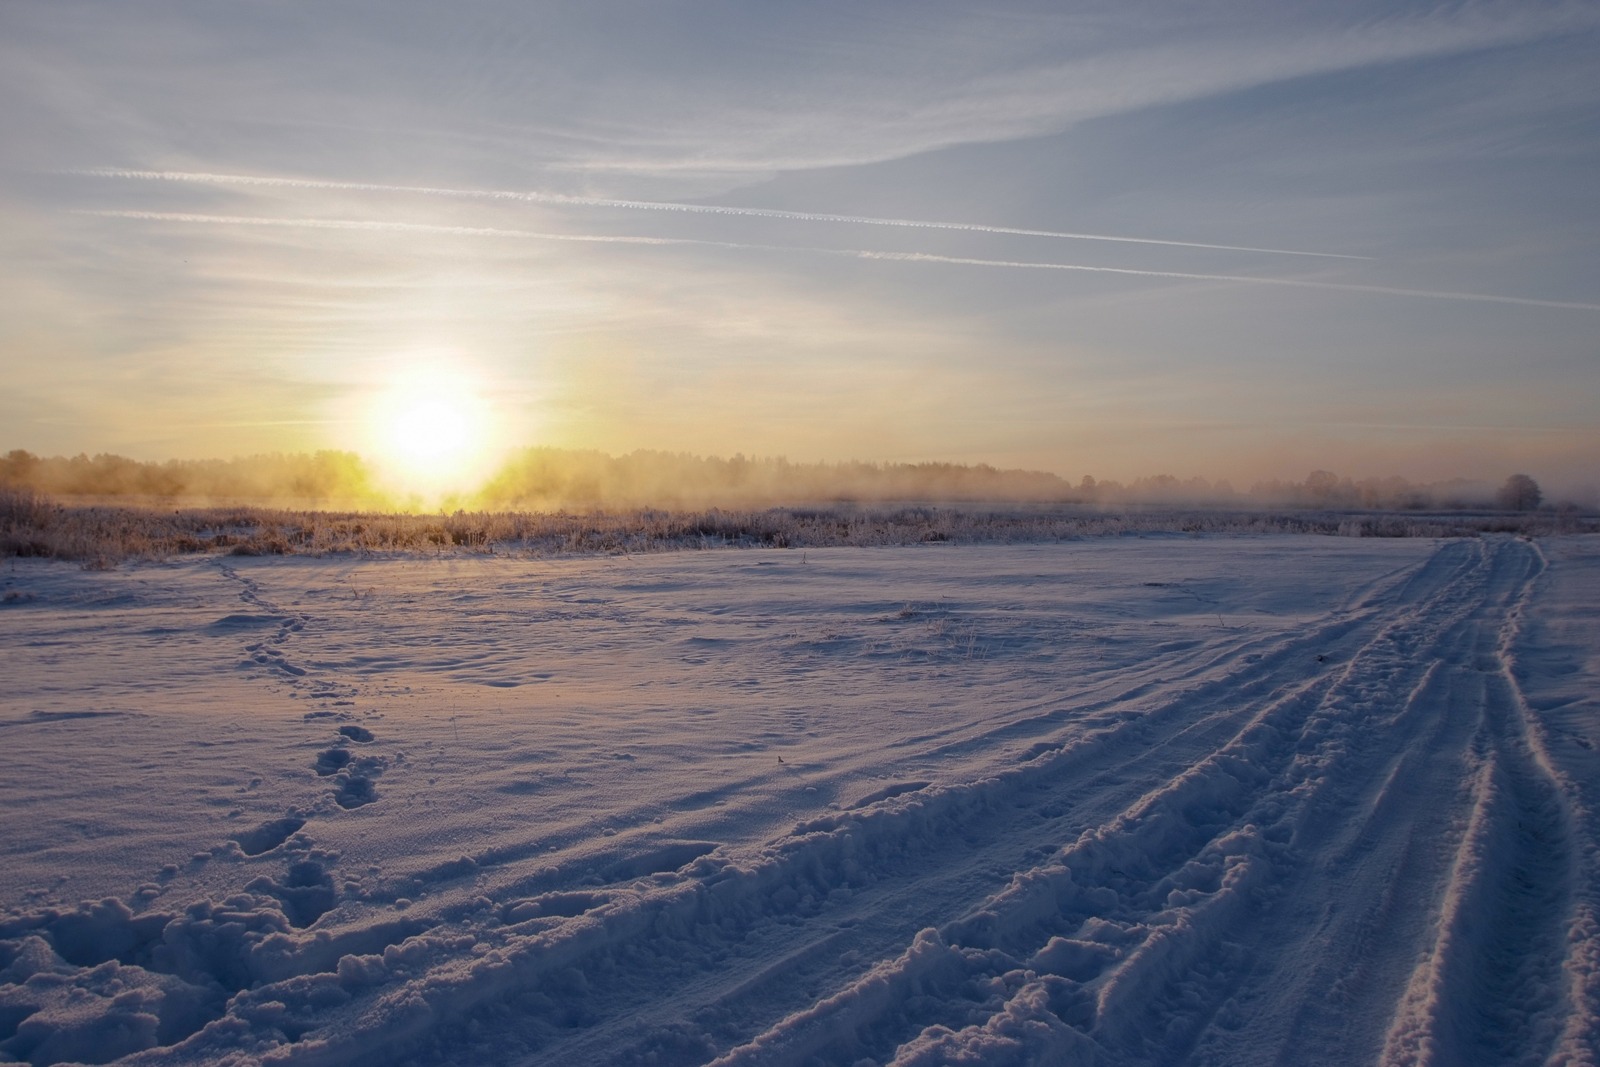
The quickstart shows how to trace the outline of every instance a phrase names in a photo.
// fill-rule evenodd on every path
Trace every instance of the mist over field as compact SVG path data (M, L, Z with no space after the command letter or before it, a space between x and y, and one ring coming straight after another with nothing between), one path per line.
M1548 505L1532 477L1512 474L1497 490L1462 481L1422 487L1394 478L1356 482L1316 470L1302 483L1261 483L1242 495L1228 485L1158 476L1123 485L1085 477L1074 485L1048 473L941 464L792 464L785 460L721 459L643 452L620 457L532 448L511 459L481 491L424 499L385 492L359 457L341 453L144 464L109 456L42 459L17 450L0 459L0 556L51 558L97 567L194 555L513 555L536 557L737 548L815 548L1042 543L1116 536L1309 534L1415 538L1566 534L1600 531L1600 517L1569 502Z
M1395 510L1507 508L1528 511L1543 500L1505 501L1502 486L1461 479L1419 485L1395 476L1355 480L1318 469L1301 482L1262 481L1241 490L1224 481L1156 475L1122 483L1086 475L1075 481L1048 472L948 463L796 463L783 458L711 457L643 450L620 456L591 451L530 447L510 454L481 484L440 491L424 497L386 487L380 471L356 454L330 451L307 454L269 454L223 460L140 462L113 455L40 457L19 449L0 456L0 485L67 499L300 506L376 510L579 510L655 508L749 508L857 503L1022 503L1055 504Z

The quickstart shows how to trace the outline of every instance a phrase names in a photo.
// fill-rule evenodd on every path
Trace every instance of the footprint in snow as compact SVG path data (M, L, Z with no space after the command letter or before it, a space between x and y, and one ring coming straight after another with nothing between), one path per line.
M376 740L375 734L366 727L348 723L337 727L338 739L335 744L318 752L312 767L318 776L336 778L332 798L341 808L348 810L367 805L380 798L374 783L387 767L388 759L378 756L357 756L348 745L368 745ZM348 717L347 713L322 710L305 714L305 721L312 722L333 718Z
M247 884L247 889L268 894L278 899L282 905L285 916L293 927L302 928L310 925L333 907L337 898L330 871L321 863L314 859L294 861L290 864L283 880L279 881L263 876Z
M305 819L292 816L288 816L266 822L254 828L236 834L233 839L247 856L254 856L263 854L279 847L291 836L303 828L306 823Z
M374 802L378 797L372 778L362 775L350 775L342 780L334 795L335 803L348 810Z
M332 797L339 806L348 810L363 806L377 800L379 796L375 787L375 780L386 770L388 761L382 757L362 757L351 759L347 750L339 749L346 754L346 764L338 773L337 784Z
M349 764L353 757L351 752L346 748L336 746L325 750L317 755L314 765L314 769L319 776L326 777L336 773Z

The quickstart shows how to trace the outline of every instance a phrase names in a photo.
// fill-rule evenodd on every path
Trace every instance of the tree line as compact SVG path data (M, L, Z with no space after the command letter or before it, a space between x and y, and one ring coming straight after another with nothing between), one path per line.
M1108 507L1167 506L1392 511L1499 509L1509 511L1535 511L1544 499L1535 479L1514 473L1500 486L1464 480L1417 484L1398 477L1352 479L1324 470L1312 471L1303 481L1262 481L1241 492L1225 481L1156 475L1124 483L1085 476L1075 484L1049 472L947 463L792 462L783 457L712 457L644 450L617 456L591 450L528 448L510 454L487 482L429 506L538 510L658 507L663 508L750 507L879 502L1026 503ZM63 498L156 502L197 501L399 511L408 505L385 491L377 474L361 457L351 452L274 453L229 459L140 461L112 454L41 457L21 449L0 456L0 485Z

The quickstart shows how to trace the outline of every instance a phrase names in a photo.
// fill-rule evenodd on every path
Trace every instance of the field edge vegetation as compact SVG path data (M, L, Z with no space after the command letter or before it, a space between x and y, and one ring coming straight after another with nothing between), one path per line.
M1600 520L1570 509L1515 513L1479 512L1406 513L1318 510L1133 507L1119 509L1018 503L938 505L898 504L749 508L487 511L421 514L254 507L189 507L64 503L31 489L0 486L0 557L32 557L76 561L92 567L193 555L515 555L618 554L736 547L790 549L938 544L1039 543L1106 536L1206 534L1302 534L1355 537L1460 537L1502 532L1527 536L1600 532Z

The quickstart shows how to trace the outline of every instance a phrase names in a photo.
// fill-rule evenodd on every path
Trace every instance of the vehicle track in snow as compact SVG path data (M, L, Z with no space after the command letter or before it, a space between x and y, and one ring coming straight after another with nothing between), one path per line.
M1488 600L1501 610L1475 632L1470 664L1479 674L1481 719L1473 744L1470 821L1460 842L1444 896L1438 940L1416 968L1389 1033L1382 1060L1386 1064L1512 1063L1593 1063L1600 1055L1592 1010L1568 966L1572 952L1594 949L1592 928L1584 922L1576 892L1582 861L1574 847L1573 789L1542 755L1539 737L1511 671L1509 651L1519 604L1544 561L1530 548L1492 577Z
M1506 614L1538 566L1532 549L1514 541L1479 546L1460 569L1439 557L1396 593L1392 611L1334 681L1269 702L1229 743L1030 871L968 916L924 931L904 955L730 1051L723 1063L794 1063L868 1056L880 1061L943 1062L962 1054L1033 1062L1049 1051L1116 1063L1289 1062L1309 1025L1371 1036L1374 1019L1396 1011L1395 981L1418 955L1428 960L1409 984L1437 995L1405 995L1385 1056L1388 1062L1546 1062L1565 1023L1564 998L1548 999L1564 971L1571 861L1558 787L1529 755L1499 647ZM1350 986L1347 1005L1317 1003L1340 986L1284 994L1264 949L1321 953L1321 969ZM1350 878L1342 884L1376 900L1340 898L1337 855L1347 862L1363 855L1396 871L1394 878ZM1343 942L1303 913L1312 906L1336 915L1333 932L1366 934ZM1322 1044L1348 1063L1351 1047Z
M1446 544L1415 572L1293 639L1216 645L1177 682L1106 696L1050 737L1048 709L998 728L1040 739L989 778L959 786L917 788L799 827L755 856L708 855L667 878L621 885L559 924L498 939L482 965L429 974L424 983L435 1012L471 1025L474 1046L503 1060L532 1044L518 1062L774 1063L947 1061L963 1053L1023 1063L1074 1052L1095 1063L1293 1063L1295 1048L1338 1049L1340 1062L1557 1062L1559 1047L1577 1049L1565 991L1573 868L1563 790L1533 753L1504 653L1506 619L1540 566L1535 549L1517 541ZM327 1057L391 1058L417 1030L397 1022L391 995Z
M940 808L939 796L909 797L911 831L902 842L885 843L900 854L871 865L871 880L851 889L849 900L820 911L821 930L789 922L756 923L737 938L749 953L711 972L690 974L671 1000L626 1013L626 1021L609 1027L602 1023L553 1044L528 1062L584 1062L617 1055L609 1046L622 1030L648 1028L641 1044L652 1044L649 1024L669 1030L673 1020L698 1011L722 1034L748 1034L774 1003L802 1000L806 988L850 978L901 949L918 930L943 921L1003 887L1012 875L1050 850L1042 843L1069 840L1126 805L1155 780L1169 778L1237 731L1243 709L1229 701L1231 689L1265 690L1276 677L1251 664L1237 677L1174 696L1133 718L1122 717L1125 707L1111 713L1094 737L1025 750L1021 755L1042 766L1004 773L974 786L977 796L920 821L918 807ZM1272 660L1315 662L1311 648L1337 647L1337 635L1320 630L1285 643ZM1311 690L1327 683L1316 678L1299 684Z
M1234 734L1249 708L1238 696L1324 688L1328 676L1305 677L1319 654L1335 657L1359 640L1363 611L1286 640L1229 649L1206 665L1229 673L1163 695L1140 683L1132 697L1105 700L1063 740L1036 743L1009 756L997 775L961 787L906 792L858 810L814 821L754 860L701 860L687 882L667 890L680 899L664 906L658 894L622 898L579 919L616 926L618 919L647 915L626 938L596 937L592 949L575 954L578 968L598 960L606 978L576 986L566 1006L551 1006L551 975L575 961L566 953L529 952L548 959L520 983L532 989L532 1010L557 1018L581 1013L583 1028L552 1026L548 1044L530 1062L623 1061L630 1043L656 1047L695 1008L718 1031L733 1035L753 1033L768 1020L777 984L801 993L798 974L823 983L854 974L898 950L921 926L942 921L995 890L1049 847L1107 816ZM803 898L848 883L847 901L835 893L809 916L800 914L783 890ZM690 923L664 935L649 915L686 903ZM485 988L463 1000L492 1006L516 989ZM849 962L819 957L845 938ZM1008 736L1033 736L1024 719L1007 724ZM527 1006L514 1010L517 1028L527 1027ZM613 957L633 951L627 968L613 965ZM732 897L728 906L698 897ZM691 1050L680 1062L705 1062Z

